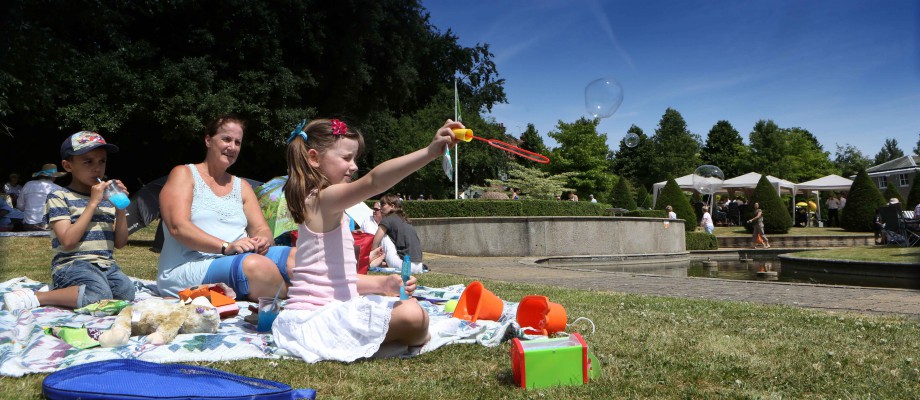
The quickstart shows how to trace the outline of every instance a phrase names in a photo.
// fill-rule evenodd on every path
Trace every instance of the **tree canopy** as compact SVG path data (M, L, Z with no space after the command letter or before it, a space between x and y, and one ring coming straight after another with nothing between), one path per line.
M549 136L557 141L559 146L553 149L551 153L550 173L557 174L568 172L578 173L570 178L567 186L573 188L580 197L587 198L589 194L595 194L600 202L610 202L607 198L612 191L614 178L607 170L607 161L608 148L606 143L607 135L597 133L598 119L590 120L583 117L572 123L566 123L560 120L554 131L550 132Z
M0 75L0 117L13 136L4 140L3 162L6 169L29 162L17 149L42 149L39 163L57 161L57 143L76 130L96 130L131 156L130 164L146 166L130 178L116 168L129 162L113 156L114 167L110 171L129 183L163 176L174 164L196 161L203 155L202 136L204 123L224 112L235 112L248 121L242 156L236 168L263 179L284 173L283 153L278 149L297 120L318 116L338 117L360 128L372 142L381 122L396 121L428 106L458 76L461 105L474 113L491 109L494 104L507 101L488 44L463 47L451 31L439 32L431 23L419 1L358 1L236 2L216 7L208 3L143 0L127 2L41 2L14 0L3 17L4 58ZM430 135L452 114L452 99L435 125L423 127ZM368 147L370 161L378 147Z
M726 177L733 177L742 175L749 172L747 163L748 159L748 148L743 144L743 140L737 130L727 121L721 120L716 123L709 132L706 142L702 149L701 157L704 164L713 165L717 166L722 170Z
M879 152L875 156L875 166L904 156L904 152L898 147L898 143L896 139L892 138L887 138Z

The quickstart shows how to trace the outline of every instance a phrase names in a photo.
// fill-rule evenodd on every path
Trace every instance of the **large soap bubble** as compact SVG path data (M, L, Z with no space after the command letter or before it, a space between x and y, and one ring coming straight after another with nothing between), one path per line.
M623 101L623 91L621 85L614 78L599 78L589 83L585 89L585 104L588 114L596 118L605 118L609 117L615 113Z
M636 147L639 143L640 138L639 137L636 133L632 132L628 132L623 139L626 146L631 148Z
M693 187L702 194L712 195L720 188L724 180L724 174L719 167L712 165L702 165L695 170L692 177Z

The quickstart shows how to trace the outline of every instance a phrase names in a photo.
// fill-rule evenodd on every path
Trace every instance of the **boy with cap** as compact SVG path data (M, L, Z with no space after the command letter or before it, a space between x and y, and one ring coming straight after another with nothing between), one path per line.
M123 184L118 180L100 181L105 174L107 155L118 151L118 147L108 143L96 132L82 131L69 136L62 144L60 152L64 169L72 174L71 184L48 195L45 207L44 222L51 225L52 248L54 255L52 262L52 282L50 291L42 292L20 289L3 295L4 309L10 310L29 309L44 305L78 308L106 299L133 300L135 295L134 285L114 261L113 250L126 246L128 234L125 210L116 210L113 204L104 198L104 191L108 185L117 185L127 193Z

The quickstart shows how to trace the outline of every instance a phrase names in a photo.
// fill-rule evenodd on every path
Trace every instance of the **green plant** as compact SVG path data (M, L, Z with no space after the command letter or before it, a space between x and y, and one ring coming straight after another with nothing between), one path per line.
M678 219L682 219L686 221L685 226L685 231L693 231L696 226L696 215L689 201L673 178L668 178L666 185L661 191L656 201L655 209L660 210L665 210L668 205L672 206L673 210L676 214Z
M631 187L630 183L626 177L620 177L620 178L612 193L612 198L611 202L614 207L621 208L628 210L635 210L637 207Z
M626 212L623 216L633 217L656 218L668 218L667 211L663 210L631 210L633 211Z
M605 216L610 205L603 203L593 203L585 201L574 202L570 201L542 200L504 200L466 199L460 200L407 201L403 203L403 209L410 218L443 218L466 217L515 216Z
M859 232L871 232L874 228L874 222L876 211L879 207L885 205L886 201L870 179L865 169L861 169L854 180L850 190L846 205L840 217L841 221L841 227L845 230Z
M915 173L911 188L908 194L907 204L904 206L909 207L915 207L920 201L920 173Z
M743 221L748 221L754 216L754 203L759 203L763 215L764 233L771 234L786 234L792 226L792 219L782 200L778 194L775 187L769 182L765 175L762 175L755 188L748 206L744 208L742 215ZM752 224L745 224L746 228L749 232L753 230Z
M714 250L718 249L718 242L715 235L704 232L685 232L686 250L690 251L699 250Z
M899 202L903 204L904 200L899 191L893 182L888 182L883 197L886 200L894 198L898 199Z

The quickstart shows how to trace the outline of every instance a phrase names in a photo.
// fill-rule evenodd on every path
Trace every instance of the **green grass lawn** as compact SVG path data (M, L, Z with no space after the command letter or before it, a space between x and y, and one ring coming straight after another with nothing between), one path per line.
M317 388L319 398L489 399L522 398L598 399L603 398L882 398L899 399L920 398L920 321L898 317L834 313L786 307L703 300L691 300L485 281L486 287L504 299L515 301L528 294L543 294L566 308L570 322L579 317L590 318L598 328L593 334L582 325L568 330L581 332L603 366L603 376L585 386L554 388L528 391L513 386L508 343L492 349L476 345L450 345L415 358L361 361L350 364L327 362L310 365L296 359L196 363L239 374L280 381L293 386ZM48 282L50 253L48 238L0 238L1 260L0 281L23 275ZM156 254L148 250L153 233L149 230L134 234L128 247L115 253L119 263L129 275L150 279L156 275ZM42 375L31 375L21 378L0 378L0 399L41 398ZM420 276L420 284L437 287L469 282L458 276L433 272Z
M920 263L920 247L877 246L871 246L867 247L851 247L827 249L798 252L794 254L796 257L829 259L840 259L858 261L871 261L904 262Z

